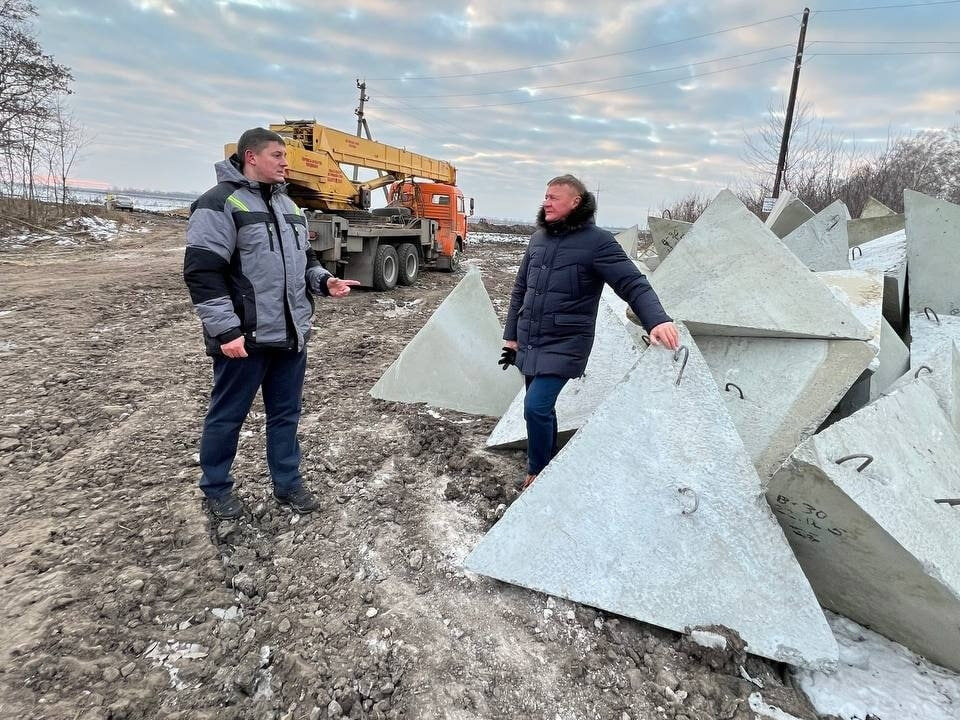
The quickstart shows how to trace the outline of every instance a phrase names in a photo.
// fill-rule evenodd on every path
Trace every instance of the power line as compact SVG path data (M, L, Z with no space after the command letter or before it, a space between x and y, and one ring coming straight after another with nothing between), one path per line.
M515 88L507 90L500 90L459 93L409 95L378 95L382 98L399 99L410 99L483 96L551 89L596 83L663 72L739 58L785 48L789 48L793 45L784 44L732 55L693 62L689 62L679 65L638 72L588 80L582 80L556 84Z
M931 6L936 6L960 4L960 0L943 0L936 2L891 4L851 8L840 8L821 10L812 10L814 14L854 12L874 10L904 8L919 8Z
M960 44L960 40L939 41L927 40L918 40L914 41L906 40L887 40L865 41L829 40L813 40L807 44L810 45L815 43L824 44L839 44L862 45L877 45L881 44L904 45L938 44L947 45Z
M428 76L408 76L367 78L372 81L411 81L447 79L486 76L498 74L504 74L569 64L578 63L641 52L714 36L761 25L786 19L793 19L792 14L775 17L701 34L655 44L632 49L579 58L570 59L503 69L478 72Z
M459 110L509 106L558 101L644 88L699 78L731 71L760 65L781 60L794 60L794 56L779 56L777 57L717 70L650 83L611 89L594 91L583 93L546 98L497 103L453 106L427 106L420 108L426 110Z
M812 57L825 56L895 56L922 55L939 55L960 54L960 50L932 50L928 51L915 51L893 52L817 52L812 54Z

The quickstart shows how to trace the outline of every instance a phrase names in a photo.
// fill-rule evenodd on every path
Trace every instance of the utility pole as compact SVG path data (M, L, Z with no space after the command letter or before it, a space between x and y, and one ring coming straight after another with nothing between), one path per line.
M356 133L357 137L360 137L366 123L364 116L364 110L365 102L370 99L366 94L366 86L365 79L362 83L358 78L356 82L357 87L360 91L359 105L355 110L358 119ZM355 184L358 180L359 166L354 166L354 170L352 179ZM369 139L369 129L367 132Z
M785 171L788 146L792 123L804 48L805 38L810 10L805 7L802 20L791 87L784 123L784 127L772 196L778 199L782 179Z
M354 110L358 118L356 136L362 138L362 132L365 134L367 139L372 141L372 136L364 112L365 103L371 99L366 93L366 83L356 79L357 88L360 90L359 106ZM355 184L358 180L359 166L354 166L353 177L352 179ZM387 187L385 185L382 189L385 199L389 201L389 195ZM377 173L379 178L383 176L383 172L378 170Z

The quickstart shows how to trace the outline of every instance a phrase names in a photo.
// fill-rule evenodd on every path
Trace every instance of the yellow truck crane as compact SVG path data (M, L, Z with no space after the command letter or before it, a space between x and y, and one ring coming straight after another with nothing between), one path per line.
M338 276L378 290L390 290L398 284L412 285L425 265L451 271L458 269L468 233L463 193L456 186L456 169L452 164L342 132L311 121L287 121L269 127L285 138L288 166L287 176L289 196L306 212L311 244L327 269ZM360 183L350 180L340 166L345 165L377 170L379 178ZM371 195L378 188L387 188L388 206L370 211ZM235 152L236 145L225 146L227 158ZM472 197L469 203L469 215L475 211Z

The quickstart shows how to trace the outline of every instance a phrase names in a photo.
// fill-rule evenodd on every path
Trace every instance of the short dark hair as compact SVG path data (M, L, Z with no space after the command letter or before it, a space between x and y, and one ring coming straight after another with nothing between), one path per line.
M555 177L549 181L548 180L547 186L560 185L566 185L575 189L582 199L588 191L584 183L574 176L570 174L565 174Z
M245 158L245 151L250 150L256 154L262 150L268 143L277 142L284 145L284 138L275 132L261 127L257 127L244 131L237 142L237 155L242 169Z

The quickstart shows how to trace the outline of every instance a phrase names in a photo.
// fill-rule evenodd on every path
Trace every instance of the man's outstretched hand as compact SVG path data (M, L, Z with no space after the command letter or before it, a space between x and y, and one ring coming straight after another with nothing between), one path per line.
M350 289L361 284L359 281L351 280L345 280L330 276L327 281L327 288L330 296L336 298L344 297L350 293Z
M654 327L650 332L650 340L652 345L663 345L672 350L676 350L679 346L679 332L676 326L671 322L665 322Z

